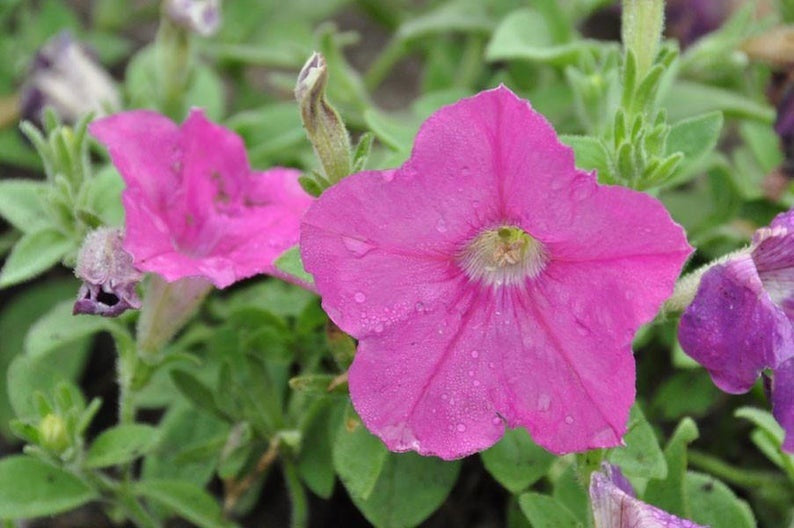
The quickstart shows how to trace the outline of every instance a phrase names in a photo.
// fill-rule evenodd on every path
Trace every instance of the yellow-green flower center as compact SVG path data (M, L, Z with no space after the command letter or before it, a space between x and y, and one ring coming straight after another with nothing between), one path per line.
M513 226L501 226L496 228L485 230L468 242L459 255L458 263L470 278L494 286L523 284L526 280L537 277L545 267L548 261L548 254L544 245L520 228Z

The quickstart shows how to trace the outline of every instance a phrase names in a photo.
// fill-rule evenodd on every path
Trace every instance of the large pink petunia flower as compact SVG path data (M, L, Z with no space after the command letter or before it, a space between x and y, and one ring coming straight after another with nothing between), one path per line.
M111 157L127 185L123 195L126 218L124 249L131 254L138 269L159 274L169 282L186 277L204 277L221 289L239 280L262 272L288 278L274 267L275 258L298 242L300 218L313 200L298 185L299 172L292 169L276 168L260 173L251 170L242 140L234 133L207 120L201 110L193 110L181 127L163 116L151 111L139 110L117 114L90 124L90 132L108 147Z
M418 133L411 158L398 170L355 173L326 191L305 214L300 245L306 269L313 274L327 313L344 330L359 339L359 349L348 375L352 400L364 423L394 451L414 450L450 460L486 448L502 437L505 427L527 427L536 442L556 454L619 445L635 393L631 339L639 326L653 318L663 300L670 295L681 267L691 250L681 229L655 198L624 188L598 185L594 175L575 169L572 149L560 144L549 122L506 88L500 87L441 109L428 119Z

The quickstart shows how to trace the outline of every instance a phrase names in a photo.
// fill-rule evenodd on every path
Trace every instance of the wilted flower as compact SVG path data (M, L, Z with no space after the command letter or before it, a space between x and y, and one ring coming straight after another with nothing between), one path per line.
M764 369L772 369L771 396L774 414L787 433L783 448L794 452L794 332L791 327L794 316L794 210L777 216L769 227L757 230L749 248L712 267L703 274L694 299L682 316L679 331L679 340L684 351L705 367L718 387L728 393L744 393L753 386Z
M251 170L242 140L234 133L208 121L201 110L193 110L181 127L155 112L141 110L122 113L96 121L90 125L90 132L107 146L113 161L127 185L123 198L126 215L125 249L131 254L138 269L159 274L169 282L186 277L205 277L221 289L238 280L262 273L285 276L274 267L274 262L283 252L297 243L300 217L312 201L297 183L299 171L278 167L261 173Z
M30 69L27 80L21 90L20 110L23 117L40 123L42 110L48 106L53 108L63 121L73 123L89 112L101 115L118 110L121 106L119 93L113 79L94 59L79 42L75 41L68 32L63 32L49 40L37 54Z
M209 36L215 33L219 28L221 24L221 9L219 0L166 0L164 10L172 22L188 30L203 36Z
M682 519L641 501L635 497L633 488L617 467L604 463L602 471L593 473L591 477L589 492L595 524L595 528L705 528L689 520Z
M302 224L301 249L306 269L313 274L327 313L340 328L359 339L359 348L348 374L352 400L365 425L395 451L412 450L451 459L486 448L502 437L505 427L526 427L537 443L556 454L617 445L625 431L629 409L634 399L634 363L630 343L639 325L653 318L662 301L670 294L682 264L691 250L682 231L656 199L630 189L598 185L594 174L576 170L572 150L560 143L547 120L502 86L441 109L427 120L417 135L411 158L400 169L353 174L327 190L308 211Z
M141 278L141 273L134 268L131 255L122 248L123 234L121 230L112 228L101 228L88 234L79 252L74 274L83 281L73 310L73 314L88 314L115 317L127 310L140 308L141 302L136 293L136 287Z

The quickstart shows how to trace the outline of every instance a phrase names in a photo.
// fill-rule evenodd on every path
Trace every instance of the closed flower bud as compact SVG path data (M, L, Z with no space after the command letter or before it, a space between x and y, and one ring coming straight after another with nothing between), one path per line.
M65 421L60 416L50 413L45 416L40 422L38 427L40 443L44 448L56 453L61 453L68 447L70 443Z
M336 183L349 174L351 170L351 149L349 135L339 115L326 99L325 92L328 76L325 58L320 54L315 52L306 63L299 74L295 92L295 96L300 107L302 119L308 137L322 166L324 174L330 183Z
M41 113L45 107L52 107L64 122L73 123L89 112L93 112L98 116L116 111L121 107L120 95L112 78L95 60L80 43L74 40L69 33L63 32L49 40L38 52L31 66L27 80L21 90L20 112L23 118L36 122L41 122Z
M74 306L74 314L89 314L107 317L116 317L128 309L138 309L142 305L134 289L141 278L141 273L134 268L132 256L122 248L123 235L119 229L103 228L92 232L87 236L79 253L75 273L83 282Z
M219 0L167 0L165 4L165 11L170 20L175 24L189 31L194 32L202 36L210 36L217 32L221 24L221 13Z

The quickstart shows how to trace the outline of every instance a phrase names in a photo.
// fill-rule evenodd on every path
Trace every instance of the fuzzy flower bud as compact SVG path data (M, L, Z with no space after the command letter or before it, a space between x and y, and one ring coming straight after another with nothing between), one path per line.
M41 446L55 453L62 453L69 445L69 437L65 421L60 416L50 413L43 417L40 422L38 428L39 435Z
M315 52L306 63L299 74L295 92L295 96L300 107L302 119L307 135L322 166L326 178L333 184L351 173L351 149L349 135L338 113L327 100L325 95L328 73L325 58L320 54Z
M62 32L51 39L39 50L31 66L27 80L21 90L20 110L23 118L40 123L42 110L48 106L52 107L63 121L74 124L81 117L90 112L100 115L114 112L121 107L120 95L112 78L96 61L79 42L75 41L68 32Z
M213 35L220 28L221 22L220 0L167 0L165 4L165 13L174 24L205 37Z
M83 282L74 306L73 314L89 314L107 317L116 317L128 309L138 309L142 304L134 289L142 276L140 272L134 268L132 256L122 248L123 236L121 230L112 228L103 228L92 232L87 236L79 252L75 273Z

